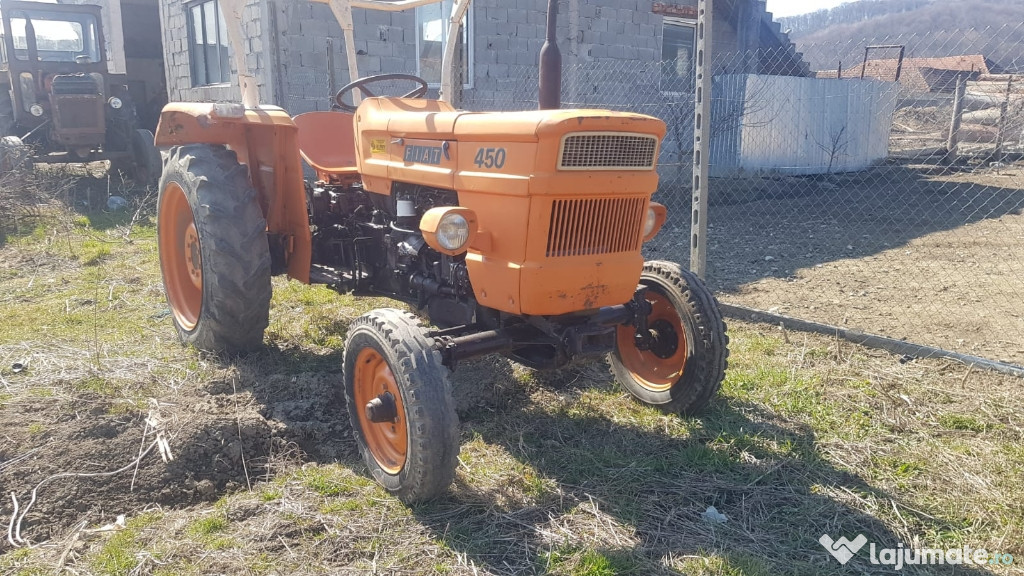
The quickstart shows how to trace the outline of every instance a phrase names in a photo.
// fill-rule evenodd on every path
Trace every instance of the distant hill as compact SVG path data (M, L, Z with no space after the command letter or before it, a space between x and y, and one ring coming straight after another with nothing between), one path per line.
M790 29L790 35L814 70L836 69L841 60L845 67L856 65L863 59L865 45L906 44L908 57L939 57L981 53L988 59L994 72L1024 72L1024 2L1017 0L861 0L830 9L793 17L779 18L783 30ZM871 57L895 57L895 51L874 53Z

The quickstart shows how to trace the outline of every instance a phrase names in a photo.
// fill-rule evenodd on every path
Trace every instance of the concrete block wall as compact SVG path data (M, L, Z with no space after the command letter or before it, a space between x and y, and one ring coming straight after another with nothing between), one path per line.
M470 109L485 110L492 109L507 110L536 108L537 96L537 71L539 54L545 35L546 0L473 0L474 29L471 39L473 43L473 76L471 86L463 90L461 106ZM568 27L563 16L559 24L558 37L560 41L568 37ZM563 49L563 63L567 57Z
M640 102L660 99L660 63L662 56L663 16L654 12L652 0L560 0L557 36L563 62L562 99L565 106L606 106L614 108L634 107ZM537 98L537 71L540 49L544 42L547 0L475 0L475 75L472 88L464 91L463 106L473 109L518 109L535 107ZM738 44L737 28L722 15L716 20L714 51L727 56L714 62L717 70L723 70L734 59ZM696 0L680 0L680 4L696 5Z
M190 3L182 0L160 0L159 4L162 36L165 54L165 69L169 101L241 101L234 64L234 54L229 58L232 68L232 79L229 83L206 86L192 86L186 11ZM245 39L246 62L250 72L256 74L263 101L272 103L273 89L273 51L265 49L270 45L269 30L266 25L267 19L267 0L248 0L242 20Z
M342 32L338 23L328 5L301 0L285 2L278 1L276 5L277 49L280 83L276 102L294 114L317 110L329 110L334 92L350 82ZM354 9L353 14L358 72L361 77L386 73L416 73L415 15L412 10L393 13ZM333 61L333 75L329 65Z
M662 17L652 12L652 2L645 0L592 0L580 3L577 29L572 47L576 54L576 70L570 70L565 76L565 94L569 100L581 106L629 106L642 100L644 94L656 93L660 84L660 69L662 33Z
M557 34L563 57L563 101L566 105L627 107L659 94L661 47L663 31L662 16L652 11L652 0L560 0ZM249 0L246 27L248 66L258 74L264 102L279 104L293 113L329 109L333 91L350 81L341 30L328 5L307 0ZM473 77L462 95L461 106L470 109L527 109L536 107L539 52L544 42L547 0L474 0L472 6ZM394 72L417 73L415 14L413 10L392 13L354 9L355 45L360 76ZM237 86L191 87L184 0L160 0L167 65L168 87L172 100L238 100ZM738 38L735 27L720 14L715 27L715 51L723 55L736 53ZM695 0L680 0L680 4L696 4Z

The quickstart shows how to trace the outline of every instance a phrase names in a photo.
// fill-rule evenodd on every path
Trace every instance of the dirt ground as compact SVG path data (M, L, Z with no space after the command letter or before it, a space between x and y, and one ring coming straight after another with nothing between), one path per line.
M801 562L794 574L842 573L824 557L805 565L816 549L795 535L829 530L868 531L890 541L923 531L914 494L926 480L884 479L888 469L921 466L888 439L868 450L863 441L809 429L780 405L768 411L741 395L746 371L780 370L782 375L812 366L834 380L871 381L865 395L836 389L837 401L851 403L854 421L867 411L918 443L924 436L915 421L932 423L951 399L921 401L933 388L967 382L956 398L986 390L989 398L1007 402L1015 393L1013 379L980 371L963 378L961 367L932 360L902 367L885 354L845 348L819 336L796 336L791 346L739 322L734 352L744 358L728 392L709 415L690 424L645 414L615 390L601 362L526 379L506 360L492 358L466 365L454 378L463 442L457 482L442 502L410 510L371 485L358 458L337 388L337 355L318 358L311 372L301 350L270 349L229 365L200 362L177 374L163 393L139 410L98 393L19 394L3 408L0 489L21 496L21 507L38 487L31 511L16 528L39 548L14 550L0 541L0 561L17 574L49 574L65 566L73 574L555 574L600 576L613 574L776 575L789 560ZM39 348L28 358L39 371L59 368L72 380L82 358L67 348ZM1020 425L1006 409L990 415L1010 428L988 432L989 421L967 423L986 431L984 441L1017 442ZM1009 484L966 478L987 483L978 501L1013 516L1001 499ZM173 461L147 451L137 467L122 468L153 442L157 431L169 441ZM717 528L699 520L709 502L743 523ZM1000 549L1018 553L1018 525L994 526L1007 541ZM962 520L934 507L923 508L936 529ZM955 487L942 481L968 460L926 479L941 495ZM780 363L777 368L746 364L767 346ZM914 525L900 531L901 513L881 520L894 497ZM964 431L944 432L957 446L974 445ZM589 551L597 549L614 560L595 569ZM128 362L117 369L145 375L153 367ZM783 445L781 454L755 446L771 437ZM720 449L699 446L743 446L736 456L713 455ZM881 468L867 488L855 471ZM807 407L819 415L831 412L831 400ZM0 516L6 525L14 510L5 501ZM893 496L873 495L892 481ZM914 406L889 404L898 393ZM127 515L127 527L117 526L117 515ZM119 467L117 475L91 476ZM821 464L831 458L850 465Z
M708 279L722 301L1012 363L1024 363L1024 163L995 164L976 162L953 168L893 161L889 164L858 174L835 175L820 179L788 178L747 181L712 181L711 195L716 201L709 214ZM668 231L652 255L671 258L686 241L687 229Z
M706 413L690 419L667 415L632 401L612 380L602 359L547 373L530 372L497 356L465 364L452 376L462 443L456 482L440 501L407 508L373 484L356 452L339 386L342 343L352 317L394 302L341 296L324 289L276 279L265 348L245 358L214 358L179 346L162 292L153 223L101 213L74 215L12 235L0 247L0 552L0 574L146 574L553 574L557 575L674 574L693 576L850 573L820 549L819 534L866 534L880 543L913 542L982 546L1024 557L1024 513L1018 480L1024 471L1018 379L935 359L903 363L894 356L816 335L786 334L774 328L730 321L732 355L722 393ZM734 271L731 294L758 280L777 281L759 253ZM889 574L863 557L854 561L860 574ZM702 519L711 505L730 519L722 525ZM792 250L781 243L770 248L780 261ZM828 262L824 250L801 267ZM972 576L987 572L966 567L956 573ZM816 221L807 233L823 237ZM995 573L1021 574L1014 566Z

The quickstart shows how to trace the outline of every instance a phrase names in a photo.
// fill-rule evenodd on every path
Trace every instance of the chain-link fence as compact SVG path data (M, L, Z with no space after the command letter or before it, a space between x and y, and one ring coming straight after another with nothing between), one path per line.
M1024 364L1024 165L1021 161L1024 120L1024 76L1018 67L1022 26L1014 25L1002 29L874 39L856 43L801 46L817 78L720 78L714 98L727 109L743 107L740 124L712 134L713 146L729 138L730 155L712 154L712 172L708 278L725 302L1018 364Z
M801 46L802 55L790 49L714 55L707 280L723 302L1017 364L1024 364L1024 62L1024 25L1005 28ZM563 68L562 107L595 107L644 113L663 119L669 127L659 157L661 181L656 199L669 207L671 218L647 256L689 263L693 133L693 87L687 76L693 63L604 59ZM460 103L466 109L507 111L537 108L537 67L511 66L499 73L476 74ZM292 97L326 101L327 73L317 87Z
M1019 27L927 37L890 37L849 44L801 46L814 68L816 79L766 78L738 80L745 92L726 81L714 97L731 106L746 106L735 137L737 154L711 158L735 161L711 182L709 277L723 301L1019 364L1024 360L1024 217L1024 171L1020 166L1024 76L1015 76L1017 59L993 60L990 55L1012 54L999 41L1019 38Z

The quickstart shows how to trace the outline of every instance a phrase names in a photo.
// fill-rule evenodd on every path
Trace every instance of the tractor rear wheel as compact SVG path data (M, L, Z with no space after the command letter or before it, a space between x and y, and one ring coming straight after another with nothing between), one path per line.
M344 356L344 391L354 435L359 450L374 479L403 502L410 503L425 501L442 494L453 481L459 449L458 420L445 366L415 315L395 309L377 309L357 319L349 327Z
M632 326L618 326L615 350L608 356L612 371L622 386L641 402L669 412L690 415L698 412L707 405L719 389L724 378L728 353L728 338L722 315L712 294L698 277L671 262L651 261L644 264L640 284L647 287L646 299L653 307L647 323L652 336L648 350L640 350L635 343L636 329Z
M162 276L175 327L182 342L207 351L232 353L248 351L261 345L264 331L268 325L271 290L270 258L264 217L257 201L257 193L250 183L246 167L238 163L235 153L221 146L189 145L172 149L159 185L158 212L158 243Z

